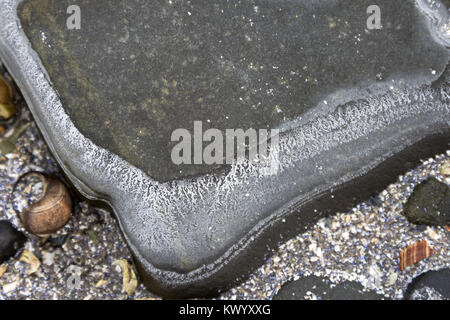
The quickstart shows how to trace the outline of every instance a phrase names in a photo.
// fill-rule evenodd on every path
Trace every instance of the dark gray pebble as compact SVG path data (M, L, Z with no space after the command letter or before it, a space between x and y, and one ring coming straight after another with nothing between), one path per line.
M407 300L450 300L450 268L447 268L436 271L432 271L426 272L420 275L413 280L408 287L404 298Z
M409 221L416 224L436 226L444 226L450 224L450 187L434 178L430 178L416 186L413 193L405 205L404 210L405 215Z
M308 276L295 281L290 282L284 285L274 297L274 300L302 300L307 299L330 300L380 300L384 298L383 296L371 291L364 293L362 285L356 282L348 281L332 286L328 279L314 276Z
M10 222L6 221L0 221L0 264L7 260L11 257L14 256L17 251L22 248L26 240L26 237L20 231L16 230Z

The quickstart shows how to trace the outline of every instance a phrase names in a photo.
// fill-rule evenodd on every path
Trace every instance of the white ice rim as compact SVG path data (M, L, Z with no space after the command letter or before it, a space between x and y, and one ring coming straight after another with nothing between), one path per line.
M250 194L259 188L246 183L250 181L268 185L273 177L261 176L259 164L237 163L233 164L230 171L225 175L208 174L197 178L161 183L154 180L118 156L94 144L76 128L64 110L56 92L49 81L41 62L22 30L16 12L17 6L23 0L0 0L0 11L2 15L2 23L0 27L0 55L20 86L37 123L63 170L77 181L79 186L88 197L99 197L92 194L86 194L87 189L95 189L97 193L111 196L108 202L115 211L122 211L123 203L128 200L126 207L135 208L136 212L127 217L129 221L125 225L123 219L124 215L116 215L124 235L132 251L141 261L145 261L145 268L173 282L183 283L192 281L196 278L204 278L222 268L224 264L238 254L240 250L248 245L271 224L282 217L294 203L325 190L318 190L306 193L286 204L279 210L256 223L237 245L230 246L228 250L212 264L200 267L186 274L158 269L149 262L149 254L141 253L133 243L140 240L144 248L157 239L152 239L152 234L138 234L135 227L139 224L148 224L148 229L161 228L167 230L167 237L180 234L182 226L178 219L184 215L195 208L199 211L211 204L222 205L231 189L249 188ZM366 103L354 103L333 113L320 117L280 138L280 171L287 170L300 161L309 159L318 154L359 138L403 119L427 112L440 112L448 117L450 108L447 104L435 105L425 103L431 93L428 89L423 89L425 101L409 102L404 91L394 92L392 101L385 101L383 97L369 98ZM358 173L349 174L335 184L340 184L350 180L357 175L363 174L384 160L375 158L373 162L361 168ZM370 124L371 118L381 114L385 115L387 123ZM315 128L340 128L326 134ZM164 251L166 239L158 239ZM348 126L341 128L342 121L347 121ZM83 181L76 178L72 172L77 172L77 177L83 177ZM65 145L71 145L72 152L68 151ZM70 163L71 171L64 163ZM444 71L439 70L436 78ZM410 108L403 108L406 103ZM51 132L45 129L51 127ZM355 118L359 121L350 121ZM134 235L132 240L130 234Z

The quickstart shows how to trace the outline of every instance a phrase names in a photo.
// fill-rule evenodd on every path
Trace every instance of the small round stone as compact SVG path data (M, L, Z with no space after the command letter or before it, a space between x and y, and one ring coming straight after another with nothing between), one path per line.
M441 182L434 178L429 178L415 187L413 193L405 205L404 210L405 215L409 221L415 224L419 224L435 226L444 226L450 224L450 189L446 184Z
M17 251L22 248L26 240L26 237L20 231L16 230L10 222L6 221L0 221L0 264L9 259L10 257L14 256Z

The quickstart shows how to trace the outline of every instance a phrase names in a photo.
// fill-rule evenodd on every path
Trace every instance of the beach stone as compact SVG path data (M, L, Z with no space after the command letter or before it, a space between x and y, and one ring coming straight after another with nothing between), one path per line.
M0 264L7 260L11 257L15 255L18 250L21 249L26 241L26 238L23 233L15 229L11 223L7 221L0 221Z
M448 268L435 271L429 271L422 274L415 278L409 285L405 294L405 300L450 300L450 269Z
M434 178L429 178L416 186L412 194L405 205L404 210L405 215L409 221L415 224L437 226L443 226L450 225L450 189L446 184L441 182Z
M274 300L382 300L383 296L371 291L364 291L362 284L352 281L347 281L337 284L331 284L328 279L315 276L306 276L308 277L303 277L298 280L289 282L282 287L274 297Z
M377 0L382 24L374 28L370 21L375 9L371 0L290 1L257 0L249 2L205 1L84 0L79 2L80 28L67 28L77 11L70 0L0 0L0 57L22 92L48 145L71 182L87 198L107 202L113 210L134 257L141 279L151 291L169 297L213 296L241 281L283 241L298 234L322 217L348 208L374 195L424 158L445 151L449 143L450 101L449 38L445 23L448 19L447 2ZM178 129L186 130L192 139L195 121L202 123L202 131L216 128L226 138L227 129L280 130L280 134L269 137L267 149L268 157L259 161L178 164L172 160L172 151L177 142L171 135ZM200 138L200 151L209 144Z
M429 42L431 51L420 41L424 34L411 37L411 28L424 27L415 18L417 11L412 1L405 1L404 7L389 4L387 0L381 1L386 30L367 30L367 9L372 2L365 0L355 7L352 0L342 0L336 5L321 3L258 1L251 3L177 2L172 5L165 1L149 4L145 0L126 2L83 1L81 29L75 31L64 28L68 17L66 10L72 2L56 0L23 1L19 7L19 15L24 29L60 94L63 106L79 130L96 144L114 152L158 181L166 181L210 172L218 166L202 164L175 164L171 159L171 151L177 142L171 140L172 133L179 127L193 132L194 121L202 121L203 131L213 128L223 131L229 128L266 129L285 126L301 117L306 121L313 106L323 111L344 102L355 100L371 94L386 92L393 83L398 88L421 84L420 78L433 79L432 71L442 70L449 56L436 44ZM338 92L334 97L328 97L329 92ZM108 12L99 19L98 12ZM137 12L140 19L133 18Z

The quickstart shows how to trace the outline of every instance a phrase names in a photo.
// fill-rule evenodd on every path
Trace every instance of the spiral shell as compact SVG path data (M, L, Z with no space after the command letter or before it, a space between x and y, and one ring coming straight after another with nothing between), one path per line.
M46 235L55 232L64 226L70 218L72 210L72 202L70 194L66 187L59 179L43 175L44 174L37 173L36 175L41 178L44 186L43 194L40 200L34 203L21 213L20 217L24 225L25 229L31 233L39 235Z

